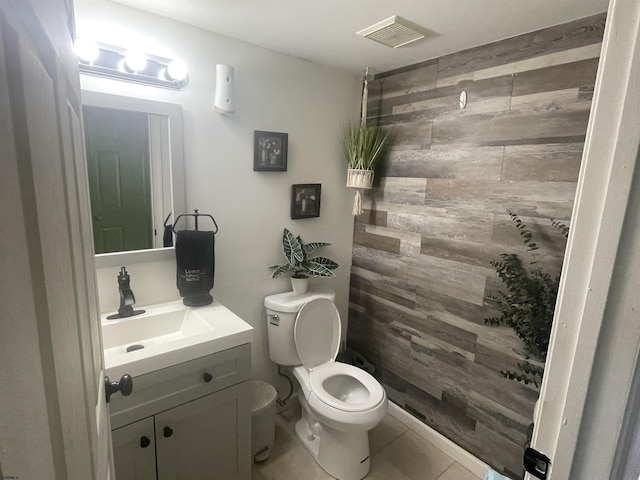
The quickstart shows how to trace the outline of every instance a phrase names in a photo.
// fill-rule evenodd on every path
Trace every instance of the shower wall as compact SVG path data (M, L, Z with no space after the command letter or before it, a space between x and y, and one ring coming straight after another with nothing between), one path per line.
M523 359L521 342L509 328L486 326L484 320L497 312L486 296L501 286L489 262L503 253L518 253L526 262L531 260L506 210L515 211L534 232L540 248L535 256L536 265L553 272L560 269L565 246L564 238L550 225L553 218L569 224L592 99L605 21L602 14L435 59L379 75L369 84L368 121L390 127L394 133L394 144L377 174L376 185L364 197L365 212L356 218L350 289L348 345L372 361L390 399L497 470L514 478L522 478L522 453L538 390L504 378L499 371L513 368ZM467 108L459 109L460 92L467 92Z

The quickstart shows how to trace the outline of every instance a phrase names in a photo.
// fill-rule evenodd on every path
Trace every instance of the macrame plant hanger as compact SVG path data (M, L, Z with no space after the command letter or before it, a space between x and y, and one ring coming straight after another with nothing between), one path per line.
M373 171L369 170L349 169L347 180L347 186L355 189L355 193L352 214L355 216L363 213L362 200L362 196L363 190L372 188L373 182ZM365 73L363 84L362 102L361 111L361 122L363 126L366 125L367 119L368 85L369 74L367 66Z

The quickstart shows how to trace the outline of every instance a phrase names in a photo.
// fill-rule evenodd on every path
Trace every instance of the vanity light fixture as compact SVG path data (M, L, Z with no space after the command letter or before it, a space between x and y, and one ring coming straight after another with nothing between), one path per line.
M87 64L94 62L98 58L100 51L98 45L94 42L88 40L82 39L77 39L75 43L74 48L75 52L78 57L80 62L83 62Z
M179 60L172 60L167 67L163 72L166 78L179 82L183 81L187 78L188 74L187 66L183 61Z
M79 69L81 73L106 78L177 90L183 88L189 80L186 64L180 60L170 59L144 53L138 50L119 47L105 44L90 42L83 39L76 39L75 49L79 62Z
M135 50L128 50L126 53L122 64L125 70L130 73L139 72L143 72L147 66L148 62L147 57L143 52Z

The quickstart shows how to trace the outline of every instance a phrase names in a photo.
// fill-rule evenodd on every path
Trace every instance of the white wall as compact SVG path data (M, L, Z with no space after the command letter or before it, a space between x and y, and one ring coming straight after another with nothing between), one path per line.
M213 214L220 228L216 241L216 269L214 297L254 327L253 376L276 382L275 366L268 359L263 303L264 295L290 290L288 279L271 280L268 266L285 260L281 252L281 234L284 226L301 235L305 241L327 241L334 244L323 252L340 264L334 280L311 280L336 289L338 307L346 325L353 224L351 213L352 192L344 187L346 167L339 149L338 134L341 123L359 115L359 79L350 74L323 67L163 18L101 0L78 2L76 6L77 35L122 47L134 42L144 51L157 55L183 59L189 67L190 83L180 92L82 76L82 89L182 104L184 120L185 166L187 208ZM139 306L179 298L175 283L175 262L136 263L128 267ZM254 129L289 133L288 172L252 172ZM289 218L290 188L293 183L322 183L321 217L316 219L293 220ZM226 117L213 113L216 63L226 63L235 66L235 115ZM118 308L116 268L105 268L98 271L101 311L112 311Z

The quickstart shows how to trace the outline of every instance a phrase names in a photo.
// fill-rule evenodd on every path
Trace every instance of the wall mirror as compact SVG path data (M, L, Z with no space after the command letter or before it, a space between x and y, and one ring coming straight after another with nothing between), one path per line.
M172 225L174 217L185 211L184 173L182 111L180 105L89 91L82 91L82 98L94 241L97 267L111 266L173 256L172 237L165 234L165 225Z

